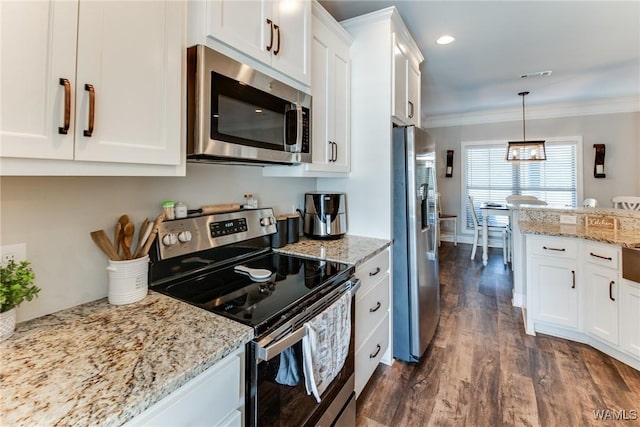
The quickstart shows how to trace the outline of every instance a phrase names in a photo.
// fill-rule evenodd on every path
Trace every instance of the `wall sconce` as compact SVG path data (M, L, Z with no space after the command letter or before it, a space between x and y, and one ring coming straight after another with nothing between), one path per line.
M594 171L594 178L604 178L607 176L604 172L605 147L605 144L594 144L593 146L595 150Z
M545 141L543 140L526 141L525 116L525 96L529 94L529 92L521 92L517 94L522 97L522 107L523 139L520 141L509 141L505 158L508 161L535 161L546 160Z
M447 154L446 167L445 177L451 177L453 176L452 172L453 168L453 160L454 150L447 150Z

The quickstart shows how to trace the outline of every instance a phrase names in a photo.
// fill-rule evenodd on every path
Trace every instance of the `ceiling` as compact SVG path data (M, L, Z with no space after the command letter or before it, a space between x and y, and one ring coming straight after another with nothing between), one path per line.
M576 104L640 96L640 1L416 1L320 0L321 4L339 21L391 6L397 8L425 58L421 66L422 78L422 120L447 115L471 114L493 110L521 109L522 100L518 92L529 91L525 105ZM443 34L455 35L457 41L448 45L436 45L435 40ZM520 78L521 74L552 70L550 77Z

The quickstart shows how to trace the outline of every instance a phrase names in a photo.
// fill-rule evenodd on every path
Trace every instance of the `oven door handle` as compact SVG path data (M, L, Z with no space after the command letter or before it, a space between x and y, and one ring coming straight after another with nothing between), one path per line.
M256 344L256 354L259 361L266 361L270 360L281 353L286 349L302 339L307 335L307 328L303 325L302 327L284 337L272 344L264 347L257 343Z

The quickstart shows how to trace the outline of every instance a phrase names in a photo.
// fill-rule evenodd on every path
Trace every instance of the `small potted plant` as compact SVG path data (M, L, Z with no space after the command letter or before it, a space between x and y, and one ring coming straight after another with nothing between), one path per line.
M0 266L0 341L7 339L12 335L15 329L16 317L16 312L15 308L25 300L30 301L37 295L40 289L33 284L35 276L28 261L22 261L17 263L12 260L5 265Z

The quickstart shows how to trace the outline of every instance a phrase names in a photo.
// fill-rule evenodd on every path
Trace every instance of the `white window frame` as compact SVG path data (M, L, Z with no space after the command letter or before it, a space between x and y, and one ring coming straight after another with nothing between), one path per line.
M466 163L466 148L469 146L492 146L503 145L506 154L508 140L480 140L478 141L461 141L460 145L462 152L462 166L460 186L460 194L461 218L463 221L462 234L473 234L473 229L468 227L469 218L467 218L467 210L466 208L468 201L466 189L466 176L467 172L465 167ZM555 144L576 144L576 184L577 200L579 204L583 197L583 141L582 136L566 136L564 137L558 137L536 138L546 140L545 144L548 146ZM475 200L476 203L485 202L482 200Z

